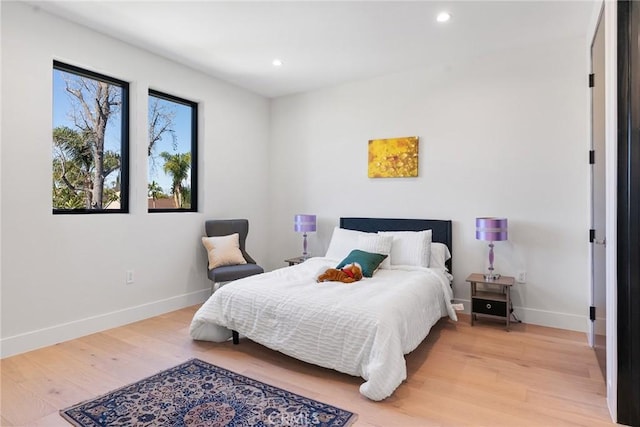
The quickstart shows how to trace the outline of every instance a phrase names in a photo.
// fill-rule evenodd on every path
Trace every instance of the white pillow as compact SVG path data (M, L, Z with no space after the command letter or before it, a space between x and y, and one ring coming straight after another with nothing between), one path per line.
M445 244L433 242L431 245L430 264L430 268L439 268L447 270L445 263L451 258L451 254L448 247Z
M422 231L400 231L386 232L382 231L378 233L387 236L392 236L393 240L390 257L391 259L391 265L405 265L412 266L429 267L430 259L430 252L432 236L432 230L426 230Z
M225 236L202 237L202 243L208 252L209 270L218 267L226 265L232 265L245 264L247 263L239 248L239 234L237 233Z
M337 226L334 229L328 249L325 255L328 258L339 261L347 257L352 250L357 248L358 240L358 236L361 235L372 234L359 231L344 229Z
M389 236L375 233L363 233L358 236L358 242L356 248L367 252L387 255L378 268L391 269L391 255L393 236Z

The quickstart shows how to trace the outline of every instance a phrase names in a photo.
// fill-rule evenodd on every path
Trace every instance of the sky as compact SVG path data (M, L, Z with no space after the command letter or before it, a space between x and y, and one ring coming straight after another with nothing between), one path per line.
M175 113L173 128L177 138L177 143L175 151L171 135L166 135L156 143L155 153L166 151L172 154L189 152L191 148L191 107L181 104L161 99L161 103L165 105ZM64 72L54 69L53 74L53 127L66 126L77 131L68 113L72 110L71 96L65 90ZM121 116L119 111L116 115L112 115L107 127L105 138L105 149L120 152ZM155 180L162 188L165 193L169 195L171 188L171 177L162 170L164 160L160 158L156 161L157 167L153 170L148 164L147 172L148 182ZM145 133L144 140L135 140L130 137L130 153L141 152L147 153L148 141ZM108 178L108 182L113 182L116 177L115 171ZM133 150L136 144L140 144L137 150Z

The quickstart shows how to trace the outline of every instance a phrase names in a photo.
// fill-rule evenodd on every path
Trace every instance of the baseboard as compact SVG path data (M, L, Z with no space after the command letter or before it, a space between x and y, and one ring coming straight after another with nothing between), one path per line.
M520 307L514 305L514 312L518 318L524 323L556 328L575 331L587 333L589 320L587 316L581 316L565 313L556 312ZM470 300L457 299L454 301L465 305L465 313L470 314Z
M210 295L210 288L198 291L119 310L41 329L0 339L0 357L3 358L33 350L58 343L134 322L204 302Z

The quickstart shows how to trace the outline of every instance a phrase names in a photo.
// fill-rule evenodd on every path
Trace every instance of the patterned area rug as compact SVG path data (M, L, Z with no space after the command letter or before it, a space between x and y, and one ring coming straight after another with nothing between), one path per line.
M329 427L347 426L354 422L357 416L350 412L263 383L196 359L192 359L180 365L94 399L89 400L60 411L61 415L74 426L297 426Z

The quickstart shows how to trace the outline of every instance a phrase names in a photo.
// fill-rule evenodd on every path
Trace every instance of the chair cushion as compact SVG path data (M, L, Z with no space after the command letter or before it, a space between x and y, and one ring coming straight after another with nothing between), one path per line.
M265 272L263 268L255 264L246 263L248 264L237 265L221 266L208 271L208 275L209 279L215 282L225 282L240 279Z
M208 252L209 270L221 266L228 265L245 264L247 263L240 249L239 242L239 233L235 233L227 236L202 237L202 242Z

